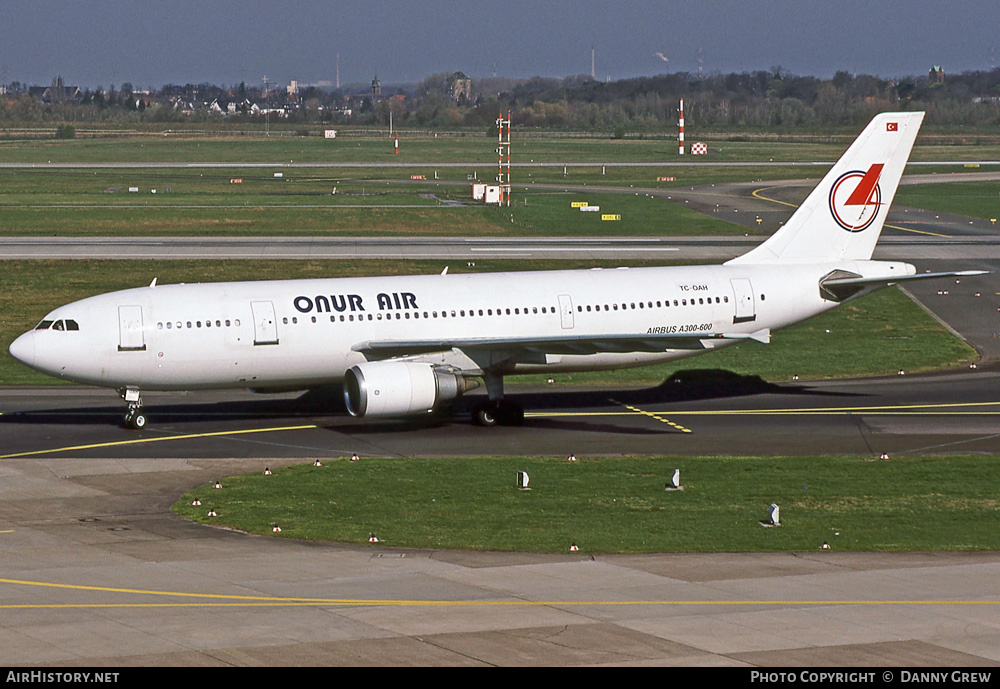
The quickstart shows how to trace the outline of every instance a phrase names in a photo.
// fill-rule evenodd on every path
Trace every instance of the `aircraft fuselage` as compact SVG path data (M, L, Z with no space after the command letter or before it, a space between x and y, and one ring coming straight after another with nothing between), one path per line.
M30 366L69 381L115 388L133 387L148 390L183 390L213 388L306 388L343 381L346 369L367 360L355 347L360 343L378 340L446 339L569 336L593 337L616 334L686 334L704 337L711 348L734 343L732 339L712 341L713 336L776 330L829 309L837 303L822 298L817 281L835 269L871 273L874 266L895 265L900 273L913 272L911 266L864 261L822 265L742 266L702 266L215 283L152 286L98 295L57 308L43 319L53 325L23 334L10 348L13 355ZM658 352L612 352L513 357L503 372L578 371L643 365L688 356L703 350L665 348ZM467 372L479 367L460 350L452 348L410 356L404 359L453 366ZM73 321L79 329L51 327Z

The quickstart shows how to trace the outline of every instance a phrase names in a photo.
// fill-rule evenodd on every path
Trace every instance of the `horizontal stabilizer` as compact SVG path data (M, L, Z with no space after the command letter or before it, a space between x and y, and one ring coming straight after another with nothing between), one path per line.
M771 336L770 329L763 329L755 332L746 334L740 333L726 334L721 336L721 339L746 339L756 341L765 344L769 344Z
M843 301L865 290L877 289L900 283L921 280L944 278L976 276L986 274L991 271L973 270L957 271L903 275L887 277L829 277L820 281L820 289L823 297L832 301Z

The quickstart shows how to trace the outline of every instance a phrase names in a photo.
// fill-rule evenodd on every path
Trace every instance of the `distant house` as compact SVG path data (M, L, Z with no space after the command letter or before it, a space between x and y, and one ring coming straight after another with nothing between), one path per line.
M939 65L933 65L930 69L928 75L928 81L932 84L943 84L945 81L945 74L942 67Z
M471 100L472 87L472 83L471 79L461 72L454 72L448 79L448 88L449 96L457 103L461 103L464 101Z
M39 87L37 86L29 87L28 91L29 95L46 103L57 103L74 102L79 103L83 98L83 92L78 86L66 86L61 76L55 78L49 87Z
M265 103L254 103L251 109L251 114L256 115L274 116L280 118L285 118L289 117L289 110L288 106L269 106Z
M187 99L180 96L174 96L169 99L170 106L175 112L179 112L189 116L194 113L197 107L196 101Z
M233 99L225 97L220 97L213 100L208 106L211 112L227 117L243 114L258 114L261 110L256 104L251 102L248 98L238 99Z
M62 77L58 75L53 81L50 87L43 92L42 101L50 103L79 102L83 97L82 90L76 86L66 86L63 81Z

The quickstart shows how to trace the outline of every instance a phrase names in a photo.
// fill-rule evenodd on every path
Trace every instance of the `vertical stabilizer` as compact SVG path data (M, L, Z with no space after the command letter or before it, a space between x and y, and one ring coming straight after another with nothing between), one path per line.
M884 113L876 116L782 228L760 245L746 254L732 260L729 264L812 263L845 260L870 260L924 115L923 111L911 113Z

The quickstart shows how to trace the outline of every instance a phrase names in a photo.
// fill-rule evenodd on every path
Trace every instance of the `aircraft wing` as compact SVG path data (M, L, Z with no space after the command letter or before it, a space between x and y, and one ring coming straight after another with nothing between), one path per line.
M715 343L724 340L752 340L768 343L770 339L770 331L765 329L752 333L729 333L704 334L692 333L655 334L648 333L595 335L567 335L536 338L526 337L479 338L367 341L354 345L352 349L363 354L370 360L376 360L446 351L458 349L470 354L491 352L558 355L639 352L660 352L679 349L699 350L712 349Z

